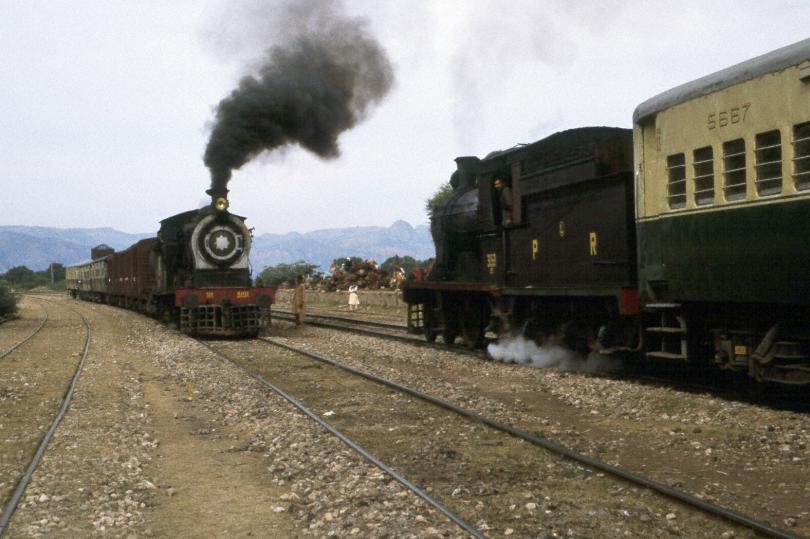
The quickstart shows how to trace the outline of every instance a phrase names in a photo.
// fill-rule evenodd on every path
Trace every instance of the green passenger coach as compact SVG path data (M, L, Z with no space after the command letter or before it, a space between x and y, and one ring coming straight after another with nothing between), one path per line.
M723 368L746 371L757 379L791 383L810 383L810 38L667 91L639 105L634 114L634 140L639 292L644 308L643 337L646 356L678 359L711 358Z

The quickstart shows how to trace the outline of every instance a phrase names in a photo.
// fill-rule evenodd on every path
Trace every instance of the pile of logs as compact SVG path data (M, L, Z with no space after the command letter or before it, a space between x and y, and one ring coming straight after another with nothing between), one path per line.
M351 286L356 286L360 289L374 290L384 288L396 288L400 279L399 272L392 274L378 266L375 260L364 260L353 259L343 262L338 260L330 269L331 275L317 274L307 279L307 288L329 292L340 291L346 291Z

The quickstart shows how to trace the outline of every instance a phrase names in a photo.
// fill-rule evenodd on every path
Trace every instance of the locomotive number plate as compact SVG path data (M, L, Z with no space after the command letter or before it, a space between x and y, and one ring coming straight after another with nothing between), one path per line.
M497 267L497 253L491 252L486 254L487 265L488 271L489 269L489 274L494 274Z
M745 121L751 103L748 102L741 105L732 107L728 109L708 114L707 123L707 128L710 130L725 127L731 124L736 124Z

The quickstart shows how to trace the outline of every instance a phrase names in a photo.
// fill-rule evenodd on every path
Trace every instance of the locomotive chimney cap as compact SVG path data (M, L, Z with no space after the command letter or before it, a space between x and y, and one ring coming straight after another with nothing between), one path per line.
M216 210L220 212L224 212L228 208L229 204L227 198L221 196L214 200L213 205Z
M221 196L226 198L229 191L227 188L222 188L216 189L212 187L206 190L205 192L214 199Z
M212 204L213 208L220 212L224 212L229 207L229 203L227 197L228 191L227 189L223 189L215 191L212 187L211 189L206 190L206 192L212 199Z

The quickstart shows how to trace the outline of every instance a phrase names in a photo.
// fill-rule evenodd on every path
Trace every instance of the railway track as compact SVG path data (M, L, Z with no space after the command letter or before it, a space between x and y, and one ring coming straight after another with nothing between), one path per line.
M775 391L766 384L758 383L743 374L712 370L695 370L693 365L678 364L669 366L659 363L652 365L626 360L619 369L615 367L605 371L594 371L589 374L612 377L619 376L625 380L693 393L708 393L717 397L782 410L787 410L802 413L810 413L810 394L802 387L780 387ZM349 332L361 335L386 339L441 351L451 351L484 360L492 360L485 349L473 349L457 344L450 345L426 341L422 336L406 333L406 326L323 314L307 314L306 324L316 327ZM292 312L274 310L274 317L287 321L293 321Z
M307 313L306 322L309 323L326 324L330 323L334 324L352 326L362 326L385 329L390 331L397 332L406 333L407 327L401 324L341 316L318 313ZM289 311L273 309L273 317L279 317L285 320L293 320L293 313Z
M33 338L41 331L45 324L48 320L49 316L48 312L43 308L44 316L37 327L32 332L2 353L0 353L0 360L9 355L21 346Z
M490 359L485 349L475 349L455 344L451 345L425 341L424 336L407 333L405 325L386 323L321 314L313 315L308 314L306 318L306 324L315 327L344 331L366 336L381 338L401 342L420 347L445 351L450 350L480 359ZM292 313L285 311L279 311L273 310L273 317L288 321L294 321Z
M431 445L431 430L438 424L455 433L457 439L440 450L457 456L441 464L443 468L456 469L470 480L494 474L504 479L518 480L548 465L548 452L571 461L573 466L587 470L588 479L601 474L613 476L616 480L627 482L715 518L721 519L769 537L799 537L793 533L773 527L750 516L704 500L694 495L671 487L644 476L572 450L551 439L519 429L411 388L347 365L320 354L294 347L275 340L264 339L253 343L222 343L209 346L254 378L285 393L285 398L295 399L278 386L288 385L303 393L310 407L328 409L327 415L342 402L348 402L351 413L338 413L348 429L357 433L392 462L401 463L416 476L415 483L433 483L432 491L446 493L448 485L430 478L431 474L440 473L425 464L416 466L403 455L408 452L379 441L379 437L369 433L370 425L387 420L391 433L407 427L428 438L419 439L417 435L397 443L410 448ZM299 358L304 357L340 371L346 377L333 380L328 389L321 386L323 373L317 368L291 364L279 365L277 360L267 361L256 347L261 345L279 347ZM372 417L361 419L353 416L355 408L360 408L355 396L361 392L359 378L375 386L376 390L363 386L362 391L377 392L385 403L386 392L395 391L399 400L389 419L384 404L371 409ZM504 471L494 471L486 466L486 458L471 458L472 446L491 447L491 444L507 444L510 453L516 451L518 456L509 462L515 468ZM447 415L437 423L431 421L426 425L423 419L439 413L437 408L458 418L452 421ZM499 519L499 512L478 502L475 507L492 519ZM476 486L460 486L451 492L447 505L453 505L454 492L485 488L479 481ZM527 451L514 448L514 441L527 442L545 451ZM429 406L433 411L412 409L411 399L418 400L421 406ZM531 534L538 531L530 526L517 532ZM325 398L322 394L342 393L342 397ZM267 381L268 377L285 379L275 383ZM320 422L315 413L310 410L306 414ZM463 505L458 509L464 519L465 509ZM324 390L312 393L312 385ZM504 441L504 434L509 435L510 442ZM421 418L413 424L413 417ZM485 522L482 532L488 528Z
M71 307L60 306L80 316L85 332L82 347L75 369L65 390L61 397L61 403L49 427L37 445L32 457L16 484L0 515L0 537L3 536L15 511L43 456L48 445L62 420L69 409L76 385L82 372L89 349L92 336L90 324L82 314ZM50 317L44 308L46 314L42 322L34 332L3 354L3 358L7 356L21 348L23 344L30 342L42 329ZM36 297L37 301L53 304L50 300ZM3 433L9 437L10 432Z
M467 533L474 537L483 539L485 535L475 527L439 502L427 492L397 472L372 454L355 441L341 432L306 406L298 399L282 389L254 370L249 368L234 358L206 342L199 341L216 354L237 367L255 380L292 404L303 413L364 458L407 489L425 501L431 506L456 524Z

